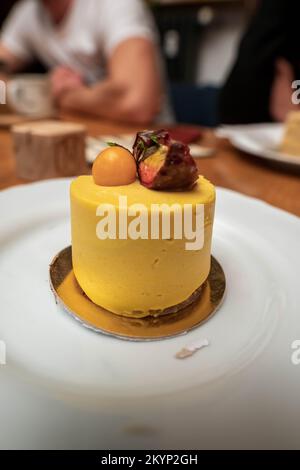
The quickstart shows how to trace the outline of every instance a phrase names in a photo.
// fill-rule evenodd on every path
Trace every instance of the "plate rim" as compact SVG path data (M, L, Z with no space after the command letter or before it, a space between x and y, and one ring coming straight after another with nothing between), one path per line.
M242 138L251 139L255 144L259 145L253 138L253 136L249 136L248 131L254 132L257 128L260 132L264 129L270 131L272 129L277 132L284 132L285 125L281 123L250 123L252 124L222 125L217 131L217 136L228 138L234 147L239 150L260 158L295 166L300 167L300 157L286 154L269 148L262 147L255 149L249 147Z

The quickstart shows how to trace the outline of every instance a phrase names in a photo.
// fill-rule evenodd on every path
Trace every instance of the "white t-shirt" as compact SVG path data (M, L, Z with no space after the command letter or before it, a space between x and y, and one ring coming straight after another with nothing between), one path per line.
M0 41L16 56L26 61L36 58L50 69L60 65L68 66L82 75L87 83L91 84L104 78L106 73L106 61L116 46L125 40L134 37L146 38L155 43L157 42L156 31L152 17L142 0L73 0L73 6L59 25L54 25L40 0L23 0L15 6L4 25L0 37ZM163 100L162 109L156 121L163 123L170 123L175 120L166 94ZM162 75L164 80L163 66Z
M35 57L50 69L58 65L68 66L82 74L88 83L92 83L104 77L105 73L105 62L115 47L123 41L132 37L140 37L155 41L155 30L151 15L141 0L74 0L73 6L59 25L55 26L51 21L47 12L39 0L24 0L16 5L3 27L0 40L11 52L21 59L28 61Z

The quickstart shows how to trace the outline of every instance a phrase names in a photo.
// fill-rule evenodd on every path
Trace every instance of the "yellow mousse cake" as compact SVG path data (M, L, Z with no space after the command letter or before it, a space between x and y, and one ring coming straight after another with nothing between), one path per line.
M131 316L145 316L152 312L165 309L185 301L207 279L210 269L211 246L215 199L215 190L213 185L201 176L192 190L181 192L169 192L153 191L146 188L137 181L129 185L114 187L103 187L95 184L91 176L82 176L73 181L71 188L72 252L74 272L78 282L85 293L93 302L114 313ZM204 204L204 247L199 250L186 250L186 239L136 239L99 239L96 235L96 228L100 218L96 215L98 206L102 203L115 205L117 215L124 209L119 207L119 196L127 196L128 206L141 202L149 209L151 204L179 204L182 208L184 204Z
M285 153L290 155L299 156L300 158L300 112L290 112L286 124L285 132L283 140L281 144L280 150Z
M134 318L163 314L171 308L186 302L199 290L209 275L211 263L211 247L215 202L215 187L199 173L186 145L171 141L167 131L147 131L139 134L132 153L118 146L99 155L93 167L93 176L81 176L72 182L70 193L71 201L72 255L74 274L81 288L91 301L113 313ZM113 167L116 158L121 158L122 171L118 171ZM130 165L126 171L126 159Z

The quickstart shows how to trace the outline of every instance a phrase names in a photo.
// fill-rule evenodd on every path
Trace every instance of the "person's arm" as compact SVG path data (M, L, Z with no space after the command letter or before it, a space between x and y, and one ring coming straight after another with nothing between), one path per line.
M108 61L107 78L91 87L77 85L72 82L68 91L63 86L56 97L59 105L63 110L80 111L115 120L143 124L151 122L159 111L162 92L155 47L151 41L143 38L132 38L124 41L115 48ZM57 77L54 71L52 81L54 90L60 88L56 81L62 77Z
M292 83L295 79L294 68L287 60L281 58L276 61L276 72L271 91L270 102L270 113L274 121L280 122L284 122L287 118L288 113L294 111L299 111L299 105L293 104L292 99L292 95L294 90L292 88Z

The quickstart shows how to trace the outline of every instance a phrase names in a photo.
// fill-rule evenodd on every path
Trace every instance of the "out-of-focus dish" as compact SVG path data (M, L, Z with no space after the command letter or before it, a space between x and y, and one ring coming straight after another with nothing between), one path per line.
M218 137L224 137L229 138L231 142L237 149L255 156L273 161L291 165L296 165L300 167L300 151L298 156L286 153L285 134L286 124L272 124L256 124L244 125L224 126L217 130Z

